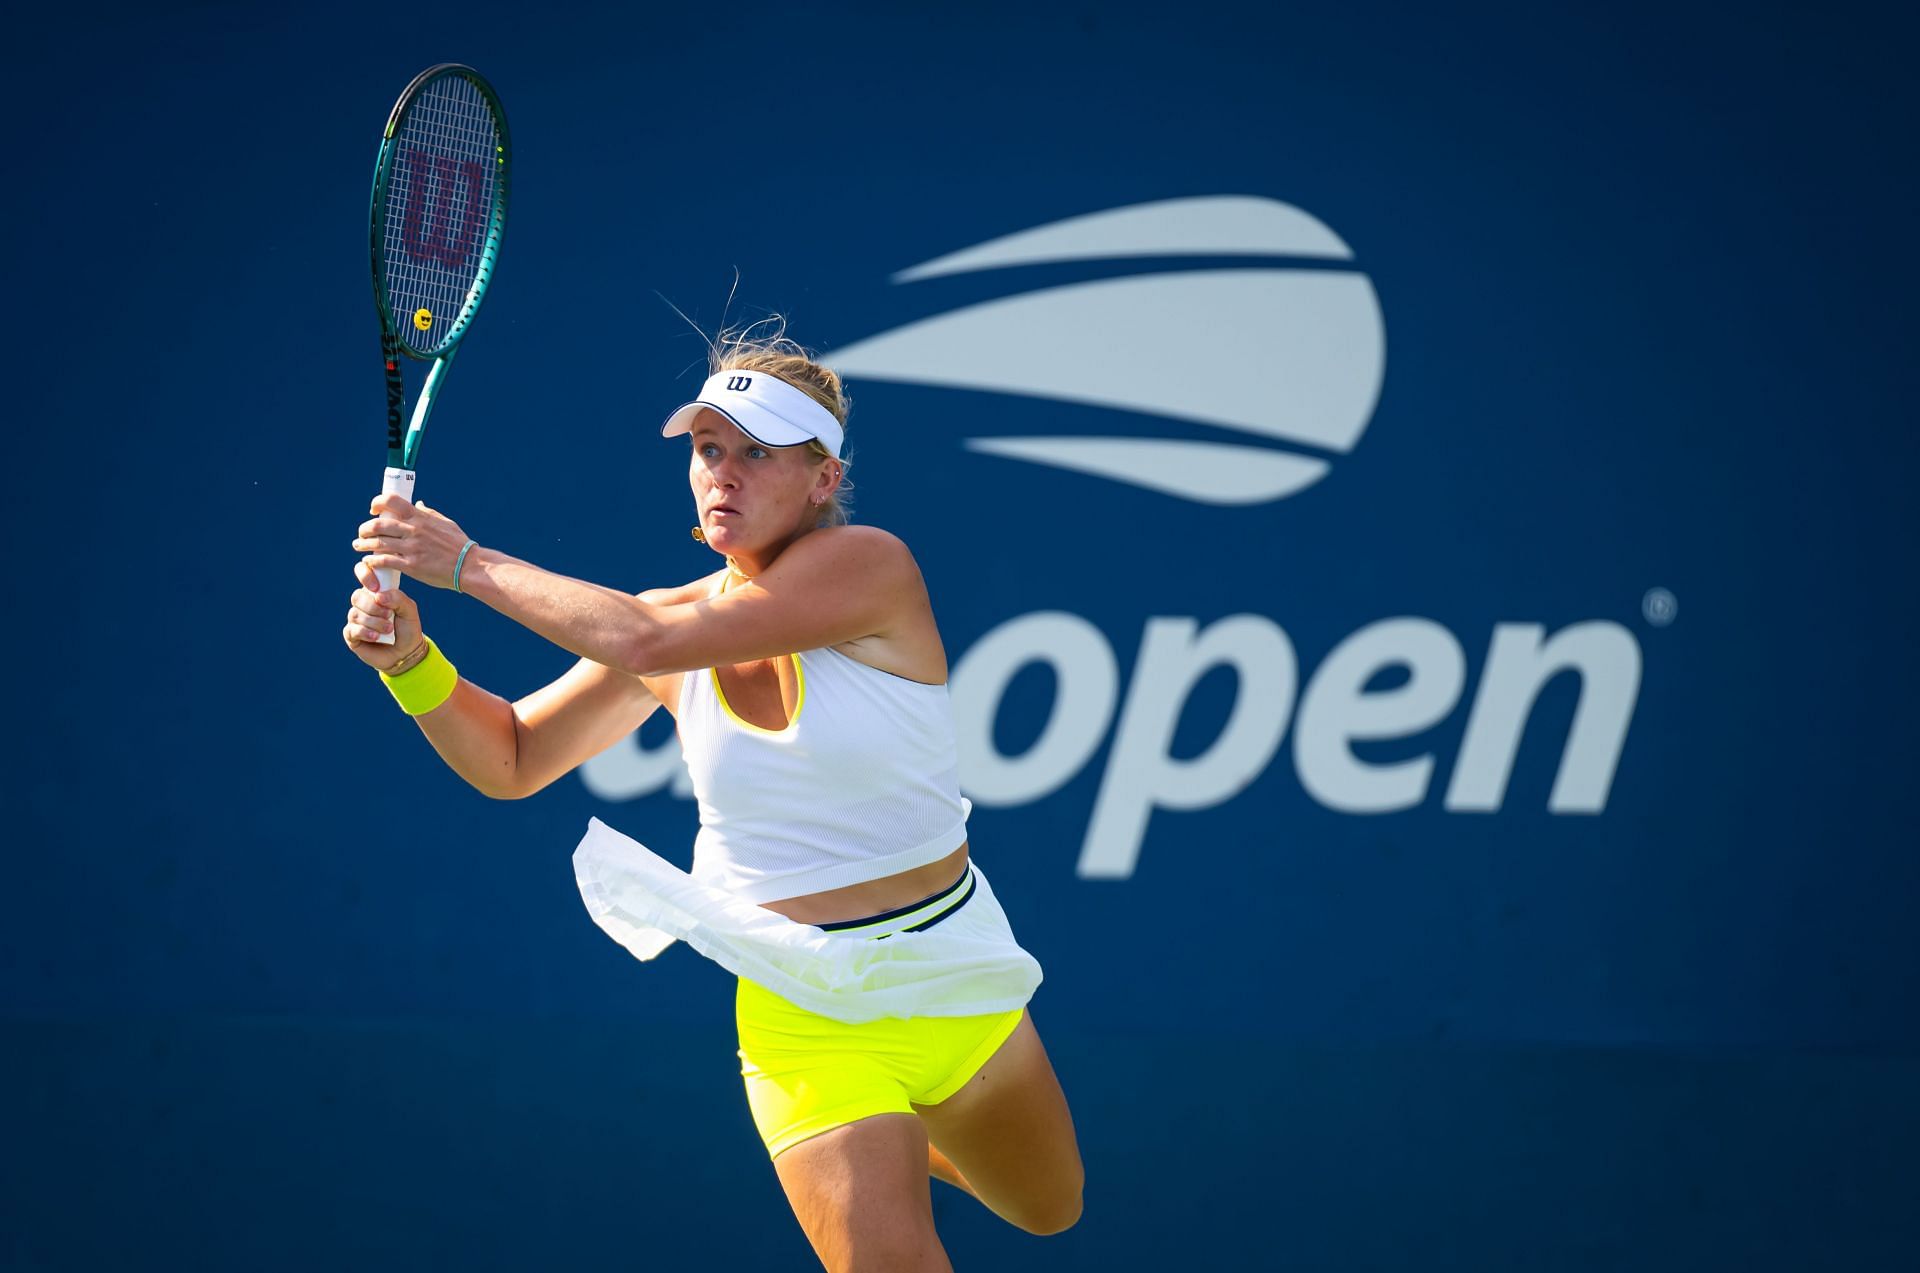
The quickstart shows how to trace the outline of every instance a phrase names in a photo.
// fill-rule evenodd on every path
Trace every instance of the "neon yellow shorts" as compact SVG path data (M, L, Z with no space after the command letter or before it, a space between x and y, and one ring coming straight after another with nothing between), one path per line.
M958 1091L980 1070L1021 1021L1024 1008L981 1016L890 1018L850 1025L804 1010L744 977L739 981L736 1009L743 1077L753 1118L771 1157L810 1137L876 1114L913 1112L913 1105L937 1105Z

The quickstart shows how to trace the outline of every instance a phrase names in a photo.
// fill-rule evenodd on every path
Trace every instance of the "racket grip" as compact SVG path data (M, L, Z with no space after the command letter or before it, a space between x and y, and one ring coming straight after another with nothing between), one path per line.
M415 471L388 466L384 471L381 494L398 494L409 500L413 500L416 476ZM383 592L395 587L399 579L399 571L377 568L375 572L379 588ZM396 635L390 632L377 637L375 643L393 645Z

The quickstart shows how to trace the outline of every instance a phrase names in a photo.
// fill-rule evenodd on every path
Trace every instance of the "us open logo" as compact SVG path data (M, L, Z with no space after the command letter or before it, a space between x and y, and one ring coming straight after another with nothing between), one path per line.
M975 245L896 273L896 284L1018 265L1136 258L1270 257L1272 266L1160 271L1045 288L951 310L828 352L821 359L848 377L1003 393L1105 407L1230 429L1263 440L1241 444L1173 437L989 436L966 439L970 450L1085 473L1209 505L1253 505L1281 499L1315 484L1361 439L1377 404L1385 367L1384 325L1376 293L1344 240L1298 207L1263 197L1234 195L1184 198L1128 206L1063 220Z
M1007 617L960 655L950 671L961 789L981 808L1025 806L1054 796L1104 752L1106 757L1074 869L1084 879L1133 877L1155 819L1231 802L1271 767L1289 761L1303 791L1322 808L1363 816L1438 806L1451 815L1498 813L1544 686L1565 674L1581 687L1545 808L1556 816L1604 813L1639 698L1643 651L1631 630L1599 618L1550 629L1535 620L1494 621L1483 644L1434 620L1403 614L1364 623L1308 668L1282 625L1270 615L1146 616L1130 674L1109 632L1079 613L1051 610ZM1223 442L1182 437L986 436L966 439L969 450L1104 478L1202 504L1250 506L1279 500L1317 483L1367 430L1384 379L1384 325L1372 284L1331 229L1301 210L1268 198L1219 195L1134 205L1044 225L944 256L894 275L896 283L1023 264L1139 258L1272 258L1273 264L1151 271L1030 291L947 311L822 355L823 362L850 377L1002 393L1111 408L1236 431L1249 441ZM635 734L582 766L581 778L598 798L627 801L667 788L683 799L692 792L675 740L644 748ZM993 726L1021 668L1048 665L1058 690L1037 738L1016 756L999 752ZM1217 667L1231 668L1238 686L1226 720L1196 755L1176 755L1172 740L1193 689ZM1371 758L1355 744L1423 738L1465 703L1468 716L1451 760L1430 747L1388 762ZM1399 684L1377 684L1389 669L1403 673Z

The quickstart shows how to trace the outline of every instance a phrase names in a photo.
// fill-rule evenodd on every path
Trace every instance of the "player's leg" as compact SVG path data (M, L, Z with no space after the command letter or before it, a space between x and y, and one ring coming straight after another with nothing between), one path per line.
M928 1167L930 1176L970 1194L974 1191L959 1171L936 1146L929 1144L928 1156L929 1160Z
M952 1182L974 1194L996 1214L1028 1232L1050 1235L1072 1226L1081 1214L1084 1171L1067 1102L1029 1015L1023 1017L1010 1036L963 1086L939 1104L916 1106L936 1154L923 1155L931 1173L944 1179L942 1166L961 1177Z
M949 1273L952 1267L934 1230L927 1172L928 1142L920 1120L911 1114L882 1114L838 1127L787 1148L774 1159L775 1168L790 1203L817 1256L830 1273Z

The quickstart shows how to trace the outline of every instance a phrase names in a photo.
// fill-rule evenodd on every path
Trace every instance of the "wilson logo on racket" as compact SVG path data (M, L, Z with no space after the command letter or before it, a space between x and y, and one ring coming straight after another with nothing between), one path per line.
M971 450L1088 474L1208 505L1248 505L1274 501L1311 486L1356 445L1371 419L1384 377L1384 325L1376 293L1346 244L1326 225L1297 207L1260 196L1206 196L1133 205L1063 220L985 242L896 273L895 284L1020 265L1145 258L1274 258L1253 267L1163 269L1046 288L973 304L896 328L824 355L822 360L848 376L1020 395L1116 409L1232 430L1262 439L1248 444L1148 436L991 436L965 439Z
M410 148L405 151L409 180L400 238L409 258L437 263L449 269L461 268L474 248L489 212L488 169L478 161L457 162L451 158Z

